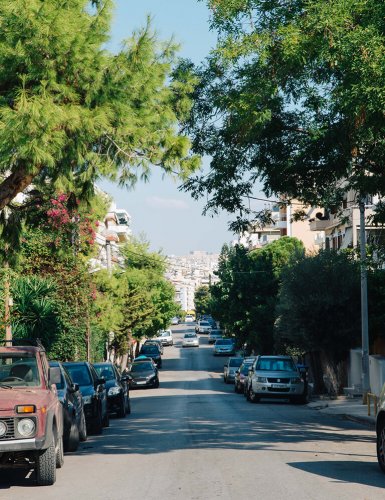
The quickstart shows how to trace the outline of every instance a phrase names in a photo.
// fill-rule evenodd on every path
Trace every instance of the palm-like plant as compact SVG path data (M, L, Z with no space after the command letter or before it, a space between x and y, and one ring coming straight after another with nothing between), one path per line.
M14 301L14 305L12 311L12 327L14 338L40 338L47 348L52 344L56 337L58 330L59 323L55 297L57 287L55 282L51 279L32 275L32 276L19 277L13 282L12 291Z

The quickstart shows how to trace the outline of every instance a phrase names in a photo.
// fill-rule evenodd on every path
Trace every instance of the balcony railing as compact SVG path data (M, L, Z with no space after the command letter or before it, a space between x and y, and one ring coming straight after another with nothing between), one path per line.
M324 231L330 224L330 220L326 220L314 219L308 222L310 222L310 230L313 231Z

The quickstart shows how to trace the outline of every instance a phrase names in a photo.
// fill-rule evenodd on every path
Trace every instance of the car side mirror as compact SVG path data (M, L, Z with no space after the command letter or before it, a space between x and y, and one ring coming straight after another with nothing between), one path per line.
M96 385L102 385L106 383L106 379L104 378L100 378L96 380Z
M79 388L79 384L75 383L73 383L71 387L71 392L74 393L78 391L79 391L80 387Z
M59 367L50 367L49 370L49 383L52 384L60 384L61 382L61 372Z
M238 370L237 369L235 373L238 374L241 372Z

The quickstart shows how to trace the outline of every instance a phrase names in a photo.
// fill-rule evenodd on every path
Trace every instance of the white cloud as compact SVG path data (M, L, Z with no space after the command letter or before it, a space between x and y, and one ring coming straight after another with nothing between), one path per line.
M146 204L151 207L155 208L170 209L185 210L189 209L189 205L185 201L177 199L171 198L161 198L156 196L146 197Z

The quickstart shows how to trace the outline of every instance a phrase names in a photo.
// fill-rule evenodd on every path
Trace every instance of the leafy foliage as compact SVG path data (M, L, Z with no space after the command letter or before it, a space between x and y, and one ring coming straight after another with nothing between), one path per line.
M196 289L195 294L194 300L195 306L195 311L197 315L203 315L211 313L211 295L210 290L208 286L201 286Z
M261 181L266 195L282 193L314 205L335 206L345 191L351 189L361 192L385 194L383 167L385 148L384 82L385 76L385 43L384 24L385 7L383 0L322 0L281 2L260 0L208 0L212 13L212 27L218 31L219 40L216 50L196 72L200 82L194 93L194 106L187 126L193 138L194 152L211 156L211 169L206 176L191 177L184 187L196 197L208 194L209 198L206 209L214 212L220 208L242 214L235 224L239 230L246 219L259 215L251 213L247 201L257 182Z

